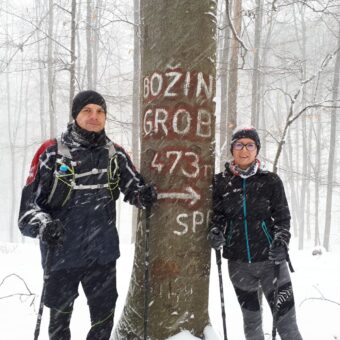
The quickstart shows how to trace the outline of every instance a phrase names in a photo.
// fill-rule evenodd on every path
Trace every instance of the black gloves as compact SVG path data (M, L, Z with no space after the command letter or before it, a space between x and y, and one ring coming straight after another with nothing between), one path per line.
M51 246L61 245L63 241L63 238L65 230L63 225L59 219L58 219L47 222L47 224L42 226L40 232L40 236L41 240Z
M144 185L139 191L139 196L140 202L143 207L151 207L157 200L157 192L156 187L152 184L151 183Z
M282 262L287 259L287 254L288 248L286 242L280 239L274 239L274 240L271 245L269 251L269 260L276 262L274 263L278 263Z
M225 245L226 241L223 232L219 227L213 226L210 230L208 234L208 239L210 242L211 247L215 249L216 250L218 250Z

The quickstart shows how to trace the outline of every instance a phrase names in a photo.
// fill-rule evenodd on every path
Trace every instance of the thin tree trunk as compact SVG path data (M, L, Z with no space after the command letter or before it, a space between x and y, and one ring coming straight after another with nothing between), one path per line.
M92 15L91 0L87 0L87 6L86 27L86 33L87 53L87 85L88 89L92 89L93 87L93 80L92 73L93 75L92 62Z
M37 42L37 51L39 63L39 105L40 127L40 137L41 141L46 140L47 136L46 127L47 127L46 120L45 115L46 117L45 108L45 87L44 66L44 62L43 57L41 52L40 31L36 30ZM36 6L36 17L38 21L41 16L41 5L40 0L36 0L35 4Z
M323 245L328 252L329 250L329 244L331 227L332 211L333 186L334 172L335 149L336 147L336 126L337 121L336 117L337 113L337 109L333 108L331 114L330 140L329 147L328 164L327 185L325 221L325 229L324 234ZM332 95L333 105L336 106L338 98L339 87L340 67L340 52L338 51L336 58L335 66L334 70L333 87L332 86L333 91ZM338 48L340 48L340 25L339 23L338 42Z
M187 329L195 336L202 337L204 328L209 324L208 303L210 260L211 251L206 239L211 201L209 189L214 171L214 156L211 147L214 136L215 53L216 49L215 33L216 25L216 2L211 0L184 0L176 2L165 0L142 0L141 5L142 33L143 37L142 56L142 68L143 100L141 121L143 122L141 151L141 173L148 181L152 180L158 188L159 199L150 219L149 260L150 271L148 315L148 339L165 339ZM125 308L114 334L114 339L143 339L144 291L144 261L145 213L140 215L137 234L133 272Z
M256 0L256 10L255 27L254 50L253 74L252 79L252 95L251 118L251 125L258 129L259 125L259 114L258 109L259 95L259 78L260 74L259 70L260 62L260 53L261 39L262 27L263 5L263 0Z
M220 64L220 74L219 76L221 84L221 96L220 119L220 171L223 171L224 168L225 158L227 158L223 156L227 154L226 150L228 150L227 141L227 118L228 96L229 89L228 86L228 71L230 48L230 25L226 23L228 23L226 12L224 15L223 26L225 26L223 38L222 43L222 51L219 64Z
M133 77L132 112L132 158L135 165L139 168L140 162L139 156L140 150L140 129L139 131L140 123L140 53L140 9L140 0L134 0L134 43L133 66ZM137 221L138 212L137 208L133 207L132 229L131 238L131 242L134 243L136 239Z
M306 115L303 115L301 120L302 128L302 173L301 181L300 208L299 235L299 241L298 246L299 250L302 250L304 245L305 231L305 215L306 195L306 191L308 184L308 182L306 178L307 174L307 164L308 160L307 158L308 154L307 145L307 133ZM303 79L307 79L306 72L306 34L306 28L304 18L304 7L302 7L300 12L301 18L301 44L302 60L304 61L302 67L303 73L302 75ZM302 97L302 105L305 106L306 102L306 89L304 86Z
M229 83L228 102L228 107L227 130L227 135L228 145L230 144L231 138L232 133L235 128L237 124L237 107L238 85L238 70L239 48L239 43L233 35L231 45L231 55L229 76L228 85ZM233 24L235 29L238 36L240 36L242 23L242 0L233 1ZM226 10L229 11L229 0L226 1L227 6Z
M317 112L317 127L315 139L316 143L315 162L315 189L314 200L315 222L314 245L317 246L321 244L320 234L319 219L319 215L320 201L319 197L320 193L320 175L321 153L321 127L322 129L321 122L321 116L320 112Z
M72 103L75 93L75 87L76 77L75 72L76 60L75 51L76 29L76 23L75 19L76 15L76 0L72 0L71 19L71 48L70 46L71 53L71 62L69 67L70 71L70 86L69 107L69 113L70 111L69 119L70 123L72 120L72 112L71 114Z
M98 62L99 42L101 14L102 0L97 0L97 2L96 6L94 10L95 16L94 20L93 35L93 51L92 49L93 57L93 89L95 90L97 89L98 77Z
M54 138L56 135L56 120L54 104L54 90L55 92L54 83L54 77L53 72L54 74L53 66L54 62L53 53L53 43L52 39L54 30L54 4L53 0L49 0L49 16L48 33L49 37L48 42L48 92L49 105L48 108L49 110L50 128L50 138Z

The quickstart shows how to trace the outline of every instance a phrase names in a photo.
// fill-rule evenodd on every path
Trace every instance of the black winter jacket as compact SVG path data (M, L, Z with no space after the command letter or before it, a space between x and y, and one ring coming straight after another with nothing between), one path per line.
M105 264L116 260L119 256L119 240L116 225L116 216L115 199L108 188L72 190L71 195L64 206L59 208L51 207L53 199L49 205L47 201L52 189L57 155L57 145L55 140L51 140L44 143L37 152L32 162L30 173L26 184L23 188L19 216L19 227L23 235L38 238L40 229L48 220L59 219L65 227L64 241L62 247L52 247L50 270L58 270L66 268L76 268L89 266L95 262ZM96 169L109 169L109 153L106 146L110 141L103 132L100 136L82 130L75 125L71 125L66 133L62 134L62 143L67 145L71 153L75 171L78 175ZM135 169L130 159L122 147L114 143L119 171L119 190L125 195L125 199L140 208L138 189L144 184L143 179ZM100 175L79 177L76 184L91 185L108 183L107 173ZM42 262L44 267L47 247L45 243L41 242Z
M288 245L290 237L290 213L282 182L278 175L271 172L259 169L256 174L245 179L232 173L229 168L229 164L227 162L225 171L214 176L213 185L213 225L222 229L226 238L226 245L223 250L223 256L231 260L251 263L268 260L268 251L271 243L274 237L282 238Z

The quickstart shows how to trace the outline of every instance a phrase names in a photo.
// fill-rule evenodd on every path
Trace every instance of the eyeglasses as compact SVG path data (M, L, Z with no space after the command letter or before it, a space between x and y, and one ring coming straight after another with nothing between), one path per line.
M246 143L248 144L238 143L237 142L233 144L233 150L241 151L244 147L249 151L255 151L257 148L255 143Z

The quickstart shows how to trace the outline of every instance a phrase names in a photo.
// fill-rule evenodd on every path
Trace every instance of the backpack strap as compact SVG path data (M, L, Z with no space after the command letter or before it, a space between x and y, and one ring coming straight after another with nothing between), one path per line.
M69 149L68 146L63 143L62 142L60 137L59 137L55 140L57 140L57 156L58 154L71 160L72 160L72 157Z

